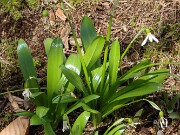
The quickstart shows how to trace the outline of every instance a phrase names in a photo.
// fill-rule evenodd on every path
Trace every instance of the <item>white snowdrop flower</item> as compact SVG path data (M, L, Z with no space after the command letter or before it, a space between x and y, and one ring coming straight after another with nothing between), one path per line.
M68 123L68 119L67 115L63 115L63 129L62 130L63 132L69 129Z
M163 116L164 114L161 110L159 113L159 118L160 116L159 121L160 126L163 130L166 126L167 128L168 123L167 119L163 117L165 116Z
M29 99L29 98L32 94L28 88L26 88L23 92L22 94L24 97Z
M149 29L146 29L147 36L146 37L142 43L141 46L144 46L147 42L148 38L150 42L156 41L154 42L158 43L159 42L157 38L152 34L151 33Z

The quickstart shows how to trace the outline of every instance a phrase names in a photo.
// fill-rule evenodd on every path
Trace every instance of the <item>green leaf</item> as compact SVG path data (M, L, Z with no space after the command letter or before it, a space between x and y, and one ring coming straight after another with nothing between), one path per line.
M63 65L63 47L62 40L59 38L55 38L57 39L54 39L50 48L50 50L48 56L47 73L47 90L48 102L50 106L52 96L53 96L53 94L57 93L59 89L58 85L61 75L61 69L59 68L62 63Z
M107 134L113 127L122 123L124 119L125 118L120 118L122 119L119 119L112 124L114 125L112 125L108 128L104 134L104 135L108 135Z
M150 103L152 107L159 111L161 111L161 109L153 102L149 100L145 99L142 100L144 100L148 102L149 102L149 105Z
M96 91L98 87L100 84L102 77L102 73L103 67L102 66L98 68L97 68L92 71L92 82L94 91L96 94ZM106 66L106 71L109 65L109 63L107 63Z
M36 108L36 112L37 116L39 116L41 118L45 116L49 110L49 108L42 106L37 106Z
M84 60L88 70L89 69L96 63L96 62L100 57L101 54L104 46L105 40L103 37L98 37L92 42L91 46L89 46L85 54L84 55Z
M80 90L86 95L87 95L87 93L85 89L85 87L81 79L78 75L78 74L71 70L67 68L63 65L59 66L61 67L62 72L68 80L69 82L73 84L76 88Z
M26 82L28 79L28 87L30 88L34 88L32 89L31 90L32 93L37 92L39 91L39 87L37 81L38 80L32 79L29 78L31 77L37 78L37 76L35 70L34 64L32 58L29 48L23 39L20 39L18 42L18 46L17 51L18 55L18 59L21 71L23 74L23 76ZM35 89L36 88L38 89Z
M69 135L82 135L84 129L87 123L90 116L90 112L84 111L85 112L81 113L74 123L72 128L72 132L71 130L72 134Z
M169 118L176 119L180 119L180 113L178 112L173 112L169 114Z
M115 82L116 82L118 70L120 58L120 46L118 40L116 39L112 44L109 56L109 72L110 82L112 86Z
M82 106L84 105L82 104L86 104L91 101L99 98L101 96L95 95L90 95L86 97L82 99L81 99L78 101L73 105L69 107L66 113L67 115L76 109Z
M65 65L66 68L71 70L75 72L79 75L80 75L81 69L81 63L79 57L79 55L75 54L71 54L68 58ZM57 87L62 88L64 85L65 87L65 85L68 81L64 74L63 74L60 80L59 81L58 85L60 85ZM72 92L74 89L75 88L74 85L73 85L70 83L69 83L66 89L68 93L69 92Z
M53 40L52 38L47 38L44 40L44 44L46 55L48 56L50 48L52 44Z
M135 83L132 83L136 86L128 86L119 91L118 93L111 97L110 101L112 102L123 99L128 98L134 97L134 98L136 97L145 95L150 94L162 88L162 85L158 83L150 82L143 85L139 85L137 82L137 87ZM138 80L143 83L145 81L142 81Z
M60 104L61 103L67 103L74 102L78 100L77 98L73 97L69 94L63 94L61 98ZM52 99L53 103L58 103L59 101L60 95L56 96L54 99L53 97L53 101Z
M35 113L27 111L20 111L22 112L17 112L13 115L18 116L29 116L30 117L34 115Z
M111 130L107 135L121 135L124 131L127 126L124 124L120 124L122 125L119 125ZM105 133L105 135L106 135L106 134Z
M32 116L30 120L30 125L42 125L43 123L42 119L38 116L36 114Z
M56 135L52 128L51 124L49 122L42 124L44 125L44 129L45 135Z
M83 46L84 52L86 52L87 48L91 45L92 41L97 37L96 31L94 27L93 23L90 19L89 17L85 16L84 15L81 25L80 30L81 38Z

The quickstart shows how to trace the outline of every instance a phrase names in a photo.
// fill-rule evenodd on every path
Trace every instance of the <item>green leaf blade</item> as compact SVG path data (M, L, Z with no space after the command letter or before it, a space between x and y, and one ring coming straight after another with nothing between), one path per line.
M112 86L115 82L116 82L118 70L120 59L120 46L118 40L116 39L112 44L109 56L109 72L110 82Z
M91 45L92 41L97 37L96 31L94 27L93 23L90 19L89 17L85 16L84 15L81 25L80 30L81 38L83 46L84 52L86 52L87 48Z
M105 40L103 37L97 37L92 43L90 47L89 45L89 47L84 55L84 60L88 70L89 69L96 63L96 62L100 57L101 54L104 46Z

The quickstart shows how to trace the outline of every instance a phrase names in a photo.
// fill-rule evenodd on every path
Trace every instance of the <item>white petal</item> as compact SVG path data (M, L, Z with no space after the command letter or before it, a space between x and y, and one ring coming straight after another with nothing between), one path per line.
M146 43L148 39L148 36L146 36L146 37L142 43L141 46L144 46Z
M158 43L159 42L157 38L153 35L151 35L152 39L156 42Z
M152 34L149 34L148 37L150 42L154 41L153 40Z

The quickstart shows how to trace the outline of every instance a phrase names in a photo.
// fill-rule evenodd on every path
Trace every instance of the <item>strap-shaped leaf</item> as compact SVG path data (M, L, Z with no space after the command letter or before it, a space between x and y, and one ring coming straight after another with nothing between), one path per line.
M44 40L44 44L46 55L48 56L50 48L52 44L53 40L52 38L48 38Z
M69 135L82 135L84 129L87 123L90 116L90 112L84 111L85 112L81 113L74 123L72 128L72 132L71 130L72 134Z
M65 64L65 67L75 72L79 75L80 75L81 69L81 62L79 58L79 55L75 54L71 54L68 58ZM59 86L57 87L62 88L66 84L68 80L67 79L64 75L64 73L59 81ZM73 91L75 87L70 82L66 88L66 91L71 92Z
M78 108L79 108L85 104L86 104L91 101L99 98L101 96L95 95L89 95L87 96L82 99L81 99L74 104L75 105L70 106L66 113L67 115Z
M62 40L59 38L55 38L57 39L54 39L50 48L50 50L48 56L47 73L47 92L49 105L51 103L51 99L54 92L55 94L58 90L58 83L60 79L61 75L61 72L60 65L63 64L63 47Z
M110 82L111 84L109 85L112 85L116 82L118 70L120 58L120 46L118 40L116 39L112 44L109 56L109 72Z
M29 79L32 78L37 78L33 61L29 48L23 39L20 39L18 42L18 46L17 51L18 55L18 59L21 71L23 74L23 78L24 76L25 81L28 81L28 88L34 88L30 90L32 91L30 92L37 92L39 91L38 87L39 89L38 83L37 85L37 80L35 79ZM35 88L36 88L38 89L34 89Z
M54 132L52 127L50 123L48 122L46 122L43 124L44 128L45 135L56 135L55 132Z
M73 71L67 68L63 65L59 66L61 67L62 72L68 80L68 81L74 85L77 89L81 90L84 94L85 95L87 95L87 93L85 89L85 87L81 79L76 72Z
M83 46L84 52L86 52L87 48L91 45L92 41L97 37L96 31L94 27L93 23L90 19L89 17L85 16L84 15L81 25L80 30L81 38Z
M85 54L84 55L84 60L88 70L89 69L90 69L100 57L101 54L104 46L105 40L103 37L98 37L92 42L91 46L89 46Z

